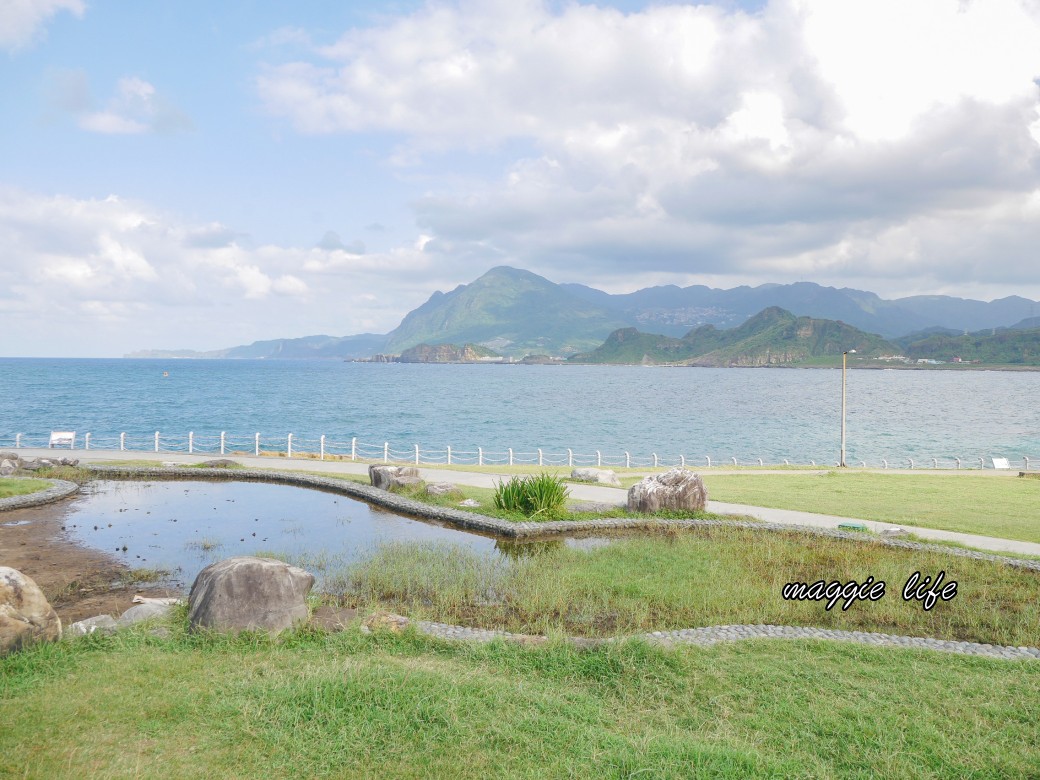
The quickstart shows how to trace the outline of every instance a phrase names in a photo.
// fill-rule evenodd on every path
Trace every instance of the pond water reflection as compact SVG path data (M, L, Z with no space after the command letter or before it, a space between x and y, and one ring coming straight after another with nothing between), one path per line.
M583 547L598 543L595 539L522 542L502 540L432 522L410 518L340 495L291 486L246 482L96 481L84 487L83 493L69 504L64 525L70 536L78 542L111 553L132 568L168 569L182 585L190 585L199 571L212 562L236 555L273 554L296 560L331 561L338 568L368 556L383 542L406 541L458 544L483 554L516 557L568 543Z

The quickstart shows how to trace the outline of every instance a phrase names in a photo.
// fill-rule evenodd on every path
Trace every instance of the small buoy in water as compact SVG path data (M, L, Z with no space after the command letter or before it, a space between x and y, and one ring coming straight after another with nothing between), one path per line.
M169 372L167 371L163 371L163 377L167 377L169 376Z

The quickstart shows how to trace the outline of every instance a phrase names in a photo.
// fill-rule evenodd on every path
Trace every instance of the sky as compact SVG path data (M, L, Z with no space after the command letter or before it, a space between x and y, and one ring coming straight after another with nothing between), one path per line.
M117 356L138 349L215 349L269 338L387 332L436 290L448 291L502 264L619 293L659 284L733 286L804 281L873 291L887 298L937 293L987 300L1013 294L1040 300L1040 0L720 0L714 3L455 0L368 2L0 0L0 356Z

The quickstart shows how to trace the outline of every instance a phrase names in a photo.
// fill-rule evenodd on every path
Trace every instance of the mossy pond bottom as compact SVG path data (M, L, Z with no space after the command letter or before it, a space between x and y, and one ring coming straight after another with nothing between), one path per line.
M275 555L293 560L322 562L341 568L368 556L381 544L392 541L432 542L460 545L485 554L514 556L551 544L594 545L603 541L594 539L516 543L399 515L345 496L298 487L260 483L237 482L99 481L87 484L80 495L68 504L63 522L66 532L77 542L110 553L132 568L168 570L176 581L189 586L198 572L208 564L234 555Z

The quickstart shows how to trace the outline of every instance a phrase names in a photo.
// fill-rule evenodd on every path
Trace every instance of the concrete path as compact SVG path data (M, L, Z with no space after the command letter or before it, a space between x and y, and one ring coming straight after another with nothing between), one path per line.
M766 522L835 529L841 523L858 523L875 532L902 527L924 540L953 542L977 549L1000 553L1040 556L1040 544L999 538L868 520L781 509L768 508L709 501L706 508L713 513L750 516ZM40 448L24 448L17 451L24 457L49 457L72 456L84 463L102 461L159 461L183 464L196 463L220 457L210 454L163 453L95 450L64 450ZM331 474L367 474L368 464L345 461L323 461L307 458L246 457L234 456L234 460L250 468L274 468L284 470L302 470ZM428 481L443 481L475 487L493 488L497 482L510 479L510 475L504 475L422 467L419 472ZM602 486L569 484L574 500L622 505L626 498L626 490ZM712 474L727 472L713 469ZM741 474L758 473L741 470Z

